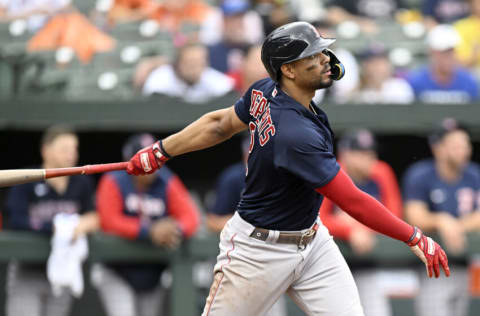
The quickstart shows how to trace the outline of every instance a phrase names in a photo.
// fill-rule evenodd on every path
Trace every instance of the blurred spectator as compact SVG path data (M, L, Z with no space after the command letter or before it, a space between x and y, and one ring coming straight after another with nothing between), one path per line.
M467 103L478 100L479 96L477 83L471 73L467 70L460 67L456 59L454 50L457 46L460 40L458 34L452 26L448 25L438 25L431 30L427 36L427 43L429 50L430 65L422 68L409 74L407 79L414 91L417 100L427 103L437 103L452 104Z
M132 240L149 240L155 245L174 249L179 246L183 238L187 238L193 235L199 226L199 213L188 192L179 178L166 167L161 170L151 175L133 177L122 171L107 173L100 180L97 190L97 206L103 231ZM156 263L112 263L110 264L96 264L92 270L92 281L98 290L108 316L150 316L159 315L163 301L163 293L160 283L161 274L167 268L164 264ZM123 157L125 161L142 148L150 145L154 142L154 138L148 134L130 136L123 148Z
M313 99L318 105L326 98L330 98L336 103L344 103L349 100L352 94L359 84L359 67L355 57L349 50L341 47L337 47L335 43L331 47L335 52L335 54L344 65L346 70L345 75L342 80L334 81L331 88L327 89L318 89ZM335 38L336 36L335 30L330 23L323 21L318 21L313 23L313 24L321 35L326 38Z
M422 3L422 13L424 17L424 23L429 30L438 24L446 24L454 22L459 19L466 17L469 13L469 9L468 0L424 0Z
M446 251L452 255L460 255L464 253L466 245L465 233L480 230L480 218L478 194L480 189L480 170L478 165L470 161L472 150L471 140L465 128L453 119L449 118L444 120L428 138L433 155L433 159L427 159L413 164L406 172L403 184L406 216L410 223L417 226L426 233L436 232L440 235L441 243ZM416 298L416 308L418 316L467 316L469 299L467 270L464 256L449 256L449 262L452 273L448 279L442 276L434 282L428 282L423 265L420 274L420 290Z
M289 4L292 1L274 0L254 0L254 9L260 16L263 22L264 28L267 35L271 33L274 29L282 25L298 20ZM300 5L309 0L298 0L298 4L296 7L300 10ZM303 10L308 10L306 7L302 7Z
M365 0L361 1L349 0L328 0L327 2L329 10L327 17L332 19L337 22L341 22L347 20L367 19L389 21L394 20L395 16L399 9L407 8L404 0Z
M377 158L377 146L374 138L370 131L362 129L349 132L338 141L338 153L339 161L342 167L360 189L371 195L382 203L396 216L402 217L402 203L398 183L391 167L386 163ZM358 222L340 209L329 200L325 199L320 208L320 218L333 236L348 241L354 253L359 256L371 253L375 246L377 233ZM380 285L378 276L380 272L376 264L366 259L360 264L350 264L359 292L365 315L372 316L390 316L392 312L387 293Z
M462 64L467 67L476 69L476 73L480 76L480 36L479 32L480 28L480 0L470 0L471 14L469 17L459 20L454 26L460 37L460 42L456 49L457 56Z
M109 9L108 14L108 18L112 24L116 23L127 22L144 19L151 15L156 8L156 4L154 0L114 0Z
M59 213L73 214L82 214L73 234L74 239L98 229L99 225L98 217L94 211L93 198L94 191L93 182L88 176L55 177L44 181L25 184L12 187L8 194L6 202L6 208L9 229L31 231L51 234L53 219ZM55 296L47 279L45 264L35 264L15 261L11 261L8 266L7 281L6 316L26 315L53 316L68 315L73 298L69 292L65 291ZM41 141L41 153L43 161L41 168L62 168L75 166L78 158L78 139L72 130L64 127L56 126L47 130L44 134Z
M361 54L362 63L361 81L357 91L352 94L350 101L368 104L404 104L411 103L414 99L414 94L412 89L406 80L402 78L398 78L394 77L394 70L388 56L387 51L381 44L372 44L368 49Z
M199 34L207 22L209 18L214 12L213 8L202 0L161 0L158 4L155 10L151 13L150 18L156 20L160 25L163 28L175 35L187 35L191 39L198 40Z
M153 71L147 78L143 88L143 95L162 94L182 98L185 102L200 103L205 102L213 98L222 96L233 89L233 80L227 76L213 69L208 66L208 50L202 44L196 43L185 45L178 50L176 59L173 65L169 64L162 65Z
M70 4L72 0L21 0L23 1L15 0L0 0L0 22L6 22L21 19L27 20L27 26L29 31L34 32L41 28L51 17L60 12L65 11L71 8Z
M215 202L213 207L207 214L206 224L209 230L216 233L220 233L227 222L232 216L233 216L245 185L245 179L246 169L249 152L250 140L250 135L242 140L242 161L226 168L220 175L217 181ZM287 316L286 302L282 295L279 299L264 316Z
M377 22L384 21L390 22L394 19L398 9L405 8L404 0L385 0L381 1L377 0L366 0L362 1L348 0L329 0L327 6L328 10L327 19L335 25L339 24L345 21L353 21L357 23L362 31L369 33L374 33L378 32L378 27Z
M243 62L243 66L238 71L234 72L228 73L229 76L234 79L235 83L235 90L243 95L248 87L249 87L255 82L269 76L261 60L261 45L252 45L247 51L245 58Z
M249 44L255 44L261 42L264 37L263 25L262 20L258 13L250 8L248 0L223 0L219 2L220 6L215 8L214 14L210 15L204 26L200 32L200 41L205 44L210 46L215 45L222 41L226 36L235 40L241 40ZM228 33L227 36L223 34Z
M221 5L221 10L223 14L223 24L222 33L217 42L209 46L209 55L210 65L215 69L221 72L226 73L239 70L242 64L246 49L251 45L263 39L264 36L262 24L260 18L256 12L250 10L250 6L248 0L224 0ZM254 26L256 36L252 37L252 26Z
M84 63L88 63L95 53L108 51L113 49L115 45L114 39L99 30L84 16L76 11L72 13L67 13L59 14L49 20L47 24L40 30L36 34L28 43L28 51L55 50L62 47L68 47L72 48L79 60Z

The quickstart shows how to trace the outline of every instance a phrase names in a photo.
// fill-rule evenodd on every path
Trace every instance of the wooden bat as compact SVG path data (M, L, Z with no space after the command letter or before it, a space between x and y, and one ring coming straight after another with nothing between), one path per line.
M128 162L120 162L116 163L97 164L78 167L45 169L22 169L0 170L0 187L6 187L26 183L40 181L50 178L57 177L75 175L81 175L99 173L118 170L125 170Z

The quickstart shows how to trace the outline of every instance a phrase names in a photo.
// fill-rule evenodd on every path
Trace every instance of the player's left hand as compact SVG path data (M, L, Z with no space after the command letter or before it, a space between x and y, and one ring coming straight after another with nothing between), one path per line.
M444 251L439 244L435 242L432 238L425 236L419 228L415 227L415 230L410 241L407 244L415 255L416 255L425 263L427 271L427 275L431 278L434 272L437 279L440 275L440 264L442 267L447 278L450 274L450 269L449 269L447 256Z
M154 172L161 167L167 162L169 158L163 154L160 148L160 141L159 141L138 151L129 161L126 170L127 173L131 175L141 175L150 174Z

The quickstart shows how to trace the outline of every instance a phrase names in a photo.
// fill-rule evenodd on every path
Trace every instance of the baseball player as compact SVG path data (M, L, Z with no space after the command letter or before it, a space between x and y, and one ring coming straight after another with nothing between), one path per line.
M275 29L264 41L262 47L262 61L270 76L253 84L233 106L208 113L182 130L139 151L129 161L126 172L136 175L151 173L160 168L172 157L213 146L248 128L251 136L245 188L234 216L227 223L220 236L220 251L214 271L213 283L203 312L203 316L222 315L263 315L285 291L307 315L364 315L353 278L345 261L329 233L318 219L318 210L324 195L361 223L379 232L406 243L426 265L428 275L440 277L440 265L448 277L450 273L446 255L439 245L416 228L395 217L377 200L357 188L338 164L333 153L333 134L326 115L312 100L316 89L328 87L343 76L344 67L328 47L336 40L321 37L311 24L304 22L293 22Z
M433 159L426 159L415 163L406 171L403 185L405 202L405 213L410 222L427 231L437 231L446 250L456 254L463 254L467 245L465 233L480 230L480 203L478 196L480 189L480 169L478 164L470 161L472 147L469 134L465 128L452 118L447 118L440 123L430 135L429 142L433 155ZM452 261L453 278L434 283L428 282L424 277L420 277L420 285L423 290L416 298L415 304L417 316L445 316L449 315L462 316L467 315L469 302L467 260L461 255ZM428 303L432 301L439 302L433 306Z
M199 225L199 213L188 192L179 178L165 167L157 174L138 177L132 177L123 172L118 171L107 173L100 179L97 191L97 207L101 221L103 231L129 239L152 241L155 245L172 248L176 248L180 243L183 237L187 238L194 234ZM168 267L164 264L152 263L116 263L97 264L92 271L92 277L108 316L151 316L158 315L162 307L164 292L159 283L162 272ZM130 136L123 148L123 156L127 159L140 149L154 142L154 138L149 133Z
M94 184L91 178L83 176L71 176L54 178L38 182L24 184L12 187L8 194L6 202L6 211L8 215L8 229L32 231L45 234L52 234L53 217L58 213L81 214L80 220L74 232L75 237L97 230L99 226L98 218L94 208ZM11 261L8 266L6 295L6 316L26 315L41 316L67 316L74 299L69 292L64 291L59 295L55 295L47 278L46 265L26 262ZM42 168L62 168L75 166L78 158L78 138L74 132L67 127L53 126L44 132L41 141Z
M378 159L377 154L377 143L372 133L364 128L347 132L340 139L337 145L337 152L338 160L342 167L360 189L374 197L384 205L397 217L402 217L402 202L399 187L392 168L385 162ZM324 199L319 212L322 222L333 236L347 241L355 254L360 256L373 252L377 239L376 234L341 210L328 199ZM358 288L360 297L365 314L369 316L389 316L393 315L387 291L382 287L379 281L379 275L386 272L378 270L378 263L367 258L362 258L358 261L349 262L349 265Z

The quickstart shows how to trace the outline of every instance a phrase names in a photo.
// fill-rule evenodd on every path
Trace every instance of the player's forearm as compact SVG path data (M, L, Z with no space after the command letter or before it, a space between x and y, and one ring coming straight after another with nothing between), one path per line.
M227 221L231 218L231 215L220 215L208 214L206 220L206 225L209 230L217 233L221 231L225 225Z
M363 224L378 232L398 240L406 242L412 235L413 231L413 227L395 216L379 202L369 195L357 188L343 170L340 170L333 180L326 185L316 190L326 196L351 216Z
M206 114L179 132L170 136L163 140L163 146L165 151L171 156L177 156L186 153L199 150L213 146L230 138L236 131L228 121L229 117L226 112L229 111L234 110L229 108L211 112Z
M478 231L480 228L480 211L475 211L475 212L465 216L459 220L463 228L466 232Z
M443 216L449 216L444 212L434 213L429 211L426 204L424 202L416 201L408 201L405 206L405 211L406 217L410 224L418 227L426 232L430 232L435 231L438 227L441 220Z

